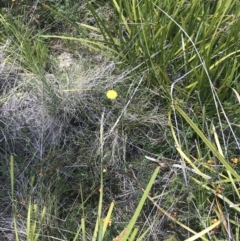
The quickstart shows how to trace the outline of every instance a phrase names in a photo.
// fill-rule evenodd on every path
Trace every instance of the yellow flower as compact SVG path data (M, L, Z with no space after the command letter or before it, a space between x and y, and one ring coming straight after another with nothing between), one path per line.
M217 222L219 220L215 219L214 219L210 222L213 224Z
M231 161L236 164L238 163L238 159L236 158L231 158Z
M112 224L112 220L110 218L109 220L106 218L102 220L103 222L104 223L108 223L106 224L110 227Z
M208 160L207 163L209 165L213 165L214 164L213 160Z
M215 195L221 194L222 190L218 187L215 192Z
M113 100L114 98L115 100L118 95L116 91L114 90L108 90L106 94L106 95L108 99L112 99Z

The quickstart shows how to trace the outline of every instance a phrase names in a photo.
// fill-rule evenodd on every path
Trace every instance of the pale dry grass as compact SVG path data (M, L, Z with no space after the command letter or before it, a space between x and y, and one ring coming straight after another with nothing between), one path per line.
M3 168L5 172L2 178L4 184L9 177L7 165L10 153L14 153L16 161L15 169L16 181L16 188L15 195L18 202L21 215L18 219L19 233L22 241L27 237L24 228L26 221L26 206L20 203L23 199L27 206L29 198L33 198L42 208L45 203L50 209L47 214L46 225L51 225L51 232L47 232L46 237L51 238L53 234L63 238L65 233L70 233L76 230L77 223L71 221L70 227L67 220L79 217L80 213L75 211L75 205L79 203L77 190L80 180L90 186L83 195L89 195L89 188L96 188L98 180L96 176L100 169L99 157L100 153L99 144L99 127L102 115L104 112L103 153L103 163L106 170L105 195L120 204L117 213L124 211L127 215L116 217L116 224L125 223L129 215L133 212L138 200L138 187L131 177L131 168L139 169L137 177L142 180L149 178L152 168L149 169L146 162L138 163L149 150L150 143L158 143L161 138L155 131L164 132L167 125L167 121L163 114L165 110L163 106L157 106L148 102L148 98L154 98L155 93L142 85L141 79L145 77L135 75L130 85L124 83L133 71L127 70L119 74L114 63L101 58L101 62L92 62L79 56L75 58L71 55L67 55L67 60L63 58L53 59L53 72L39 76L22 70L14 72L13 85L6 89L0 106L2 127L1 138L5 144L4 155L6 162ZM107 100L105 92L109 89L116 89L119 95L117 99L113 101ZM7 205L3 217L11 217L11 205ZM9 185L1 186L4 196L11 191ZM6 63L2 72L13 76L10 69ZM11 202L11 197L7 196L2 201L6 204ZM38 179L32 187L31 180L32 175ZM68 189L73 189L74 197L68 196ZM64 209L64 216L59 218L58 211ZM66 186L67 182L71 183L72 187ZM7 79L2 73L1 77ZM120 207L125 202L126 206ZM66 60L67 65L63 65ZM143 172L148 168L148 172ZM92 210L96 209L93 205Z

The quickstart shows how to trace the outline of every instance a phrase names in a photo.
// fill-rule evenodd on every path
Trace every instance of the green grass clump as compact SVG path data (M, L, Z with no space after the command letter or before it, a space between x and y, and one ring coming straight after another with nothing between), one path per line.
M221 101L225 101L230 95L229 87L236 83L236 70L238 51L238 22L239 8L235 1L226 1L222 2L210 1L195 1L190 3L187 1L181 1L177 4L173 1L164 2L160 1L112 1L113 12L110 19L105 16L100 15L96 9L87 1L88 6L96 22L96 26L81 24L86 30L95 31L97 38L84 39L64 36L53 36L55 37L74 40L90 46L94 49L98 49L110 57L111 56L122 65L130 65L142 71L147 70L149 73L149 80L153 85L157 85L160 90L165 92L173 82L184 85L180 94L186 93L184 99L186 100L198 90L202 101L209 105L213 104L211 86L214 86Z

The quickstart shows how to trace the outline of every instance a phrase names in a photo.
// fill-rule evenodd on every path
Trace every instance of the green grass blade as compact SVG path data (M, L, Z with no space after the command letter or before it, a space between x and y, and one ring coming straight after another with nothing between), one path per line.
M85 231L85 229L83 229L84 220L83 219L85 218L82 218L81 221L81 225L79 225L79 227L77 231L73 240L73 241L77 241L78 238L81 230L82 230L83 235ZM83 241L86 241L84 240L86 239L82 238Z
M226 197L221 194L216 195L219 196L217 197L223 200L223 201L229 205L229 207L233 208L236 211L240 213L240 208L239 206L235 204L230 200ZM214 190L206 184L201 182L198 180L192 177L193 182L194 181L202 187L209 191L213 194L215 195L216 190Z
M115 7L118 12L123 23L125 27L128 32L128 34L131 34L131 31L129 27L126 19L122 13L122 10L116 0L112 0Z
M97 13L90 2L87 0L84 1L87 3L87 4L90 10L94 17L99 28L100 29L103 36L106 42L110 42L114 47L114 42L115 42L113 37L110 31L110 24L105 23L102 19Z
M67 36L48 35L40 35L40 37L45 38L55 38L59 39L68 40L79 42L84 45L96 51L100 51L103 55L111 59L111 53L115 54L121 57L121 58L125 58L125 57L122 53L117 51L110 47L108 46L111 44L107 45L101 41L88 40L83 38L78 38Z
M221 221L217 221L217 222L208 227L200 232L189 238L184 241L194 241L200 238L206 234L208 233L215 228L220 225Z
M129 241L134 241L135 238L139 230L139 228L138 227L134 228L134 229L129 239Z
M63 19L64 21L74 27L80 32L82 33L87 37L86 31L85 33L83 30L84 29L79 28L79 26L75 23L71 21L66 17L65 16L54 9L52 8L48 5L44 3L41 3L41 4L43 7L44 8L47 10L49 10L49 11Z
M18 233L18 227L16 217L14 214L14 221L13 219L14 224L14 228L15 236L16 241L20 241Z
M140 237L138 237L136 241L140 241L144 240L145 237L148 233L153 227L154 223L155 224L157 220L156 218L151 224L152 225L149 225L147 229L142 233Z
M213 153L225 167L231 174L239 180L240 180L240 177L236 172L224 158L219 152L215 146L215 145L212 144L208 139L202 132L198 127L188 116L178 105L174 105L174 107L186 121L192 128L196 133L202 140L206 145Z
M139 215L146 200L153 184L159 172L160 168L161 167L157 167L154 172L145 190L144 191L143 195L136 209L134 214L127 227L123 237L121 241L126 241L129 237L131 233Z
M10 172L11 184L11 188L12 202L14 199L14 158L12 154L10 157Z
M108 211L106 218L104 220L103 224L102 239L103 239L108 226L111 219L111 215L114 207L114 202L112 202Z
M27 219L26 230L27 240L31 240L32 236L33 236L31 228L32 228L31 225L32 209L31 199L28 204L28 210Z

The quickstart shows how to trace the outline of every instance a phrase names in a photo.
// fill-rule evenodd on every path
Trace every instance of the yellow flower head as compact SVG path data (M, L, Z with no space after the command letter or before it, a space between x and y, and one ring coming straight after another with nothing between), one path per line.
M106 94L106 95L108 99L112 99L113 100L114 98L115 100L118 95L116 91L114 90L108 90Z
M213 224L217 222L219 220L215 219L214 219L210 222Z
M238 159L236 158L231 158L231 161L236 164L238 163Z
M105 225L106 222L107 226L111 227L110 226L112 225L112 221L113 220L109 219L106 218L102 220Z
M214 161L212 160L208 160L207 163L209 165L213 165L214 163Z

